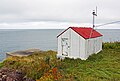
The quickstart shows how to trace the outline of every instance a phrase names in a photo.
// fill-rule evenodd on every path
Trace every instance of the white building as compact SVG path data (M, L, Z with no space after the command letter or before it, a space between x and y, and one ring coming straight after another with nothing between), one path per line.
M90 55L95 53L95 54L101 51L102 49L102 34L101 34L95 30L91 28L79 27L69 27L69 28L65 30L57 36L58 44L58 52L57 56L61 58L67 57L77 59L75 58L79 58L83 60L86 60Z

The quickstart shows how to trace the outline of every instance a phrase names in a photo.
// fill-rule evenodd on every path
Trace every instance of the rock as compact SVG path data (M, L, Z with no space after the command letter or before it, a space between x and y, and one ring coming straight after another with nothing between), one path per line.
M7 75L2 75L2 81L6 81Z
M9 77L8 78L7 76L6 81L13 81L13 78Z
M28 78L24 81L37 81L30 78Z
M6 75L2 75L2 78L6 78L8 76Z
M2 78L2 73L0 73L0 78Z
M23 81L37 81L31 78L27 78L27 76L24 76Z
M2 81L2 78L0 78L0 81Z
M0 81L37 81L31 78L27 78L21 71L15 70L10 70L6 68L2 68L4 69L0 69Z
M18 57L28 56L36 52L39 52L41 50L39 49L27 49L29 50L24 50L13 52L8 52L6 53L6 57L13 56L20 56Z
M16 71L18 72L14 71L16 72L11 72L7 74L9 77L16 81L23 81L23 79L24 75L20 72Z

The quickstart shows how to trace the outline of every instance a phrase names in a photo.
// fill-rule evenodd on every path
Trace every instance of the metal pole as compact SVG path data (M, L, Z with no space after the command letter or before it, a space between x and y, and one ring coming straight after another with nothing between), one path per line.
M95 22L94 19L95 21L94 16L94 11L93 14L93 30L95 26L94 23Z
M90 33L90 35L89 39L92 37L92 33L95 26L94 24L95 22L95 16L97 16L97 15L93 9L93 14L92 12L93 16L93 27Z

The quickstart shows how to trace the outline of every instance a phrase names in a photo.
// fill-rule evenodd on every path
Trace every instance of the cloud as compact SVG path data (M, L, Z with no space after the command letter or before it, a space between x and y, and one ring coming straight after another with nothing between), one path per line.
M65 29L71 26L71 27L75 26L73 27L90 27L90 24L88 23L84 23L80 24L76 23L64 22L60 22L50 21L44 22L46 21L43 21L39 22L31 22L17 23L1 23L0 25L0 29Z
M8 27L12 28L16 23L16 26L19 25L22 27L25 26L23 27L29 28L27 24L40 23L39 24L37 28L41 27L43 27L39 25L41 25L41 21L49 25L45 26L47 25L42 25L48 28L51 28L52 25L57 27L58 26L62 23L67 23L71 24L73 23L82 24L89 23L90 27L91 26L92 20L92 11L97 5L98 7L98 15L96 18L96 23L99 24L106 23L108 22L120 20L119 13L120 15L120 9L119 0L89 0L91 1L85 0L1 0L0 3L0 23L3 24L5 23L11 26ZM32 26L30 26L32 29L33 24ZM26 23L26 24L22 24L22 23ZM3 26L6 27L6 26L7 25ZM65 24L64 26L66 26Z
M72 26L77 27L92 27L92 24L88 23L77 23L63 22L48 21L43 21L39 22L29 22L15 23L0 23L0 29L65 29L69 27L74 27ZM120 25L120 24L110 24L110 25L101 26L99 27L95 27L95 29L120 29L119 25ZM99 25L98 23L97 25Z

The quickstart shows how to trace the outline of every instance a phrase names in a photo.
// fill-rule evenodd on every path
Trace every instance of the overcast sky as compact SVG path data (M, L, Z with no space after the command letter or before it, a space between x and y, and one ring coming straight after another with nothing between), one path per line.
M97 5L98 11L98 16L94 18L97 20L95 22L97 25L111 22L116 21L120 21L120 0L0 0L0 29L38 29L55 29L66 28L70 26L89 27L93 26L92 25L92 12L95 8ZM120 23L115 23L117 24L103 26L98 28L113 28L111 29L119 28L120 30Z

